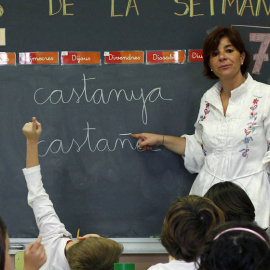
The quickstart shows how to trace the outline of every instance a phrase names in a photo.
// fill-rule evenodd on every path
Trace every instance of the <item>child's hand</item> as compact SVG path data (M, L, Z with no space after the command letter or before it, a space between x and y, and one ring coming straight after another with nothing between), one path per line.
M42 130L41 124L37 121L35 117L33 117L32 120L32 122L29 122L25 124L22 130L28 141L38 142L38 140L41 134Z
M24 252L24 270L37 270L46 262L47 258L46 253L44 247L41 243L41 241L42 239L40 235L35 242L28 245Z

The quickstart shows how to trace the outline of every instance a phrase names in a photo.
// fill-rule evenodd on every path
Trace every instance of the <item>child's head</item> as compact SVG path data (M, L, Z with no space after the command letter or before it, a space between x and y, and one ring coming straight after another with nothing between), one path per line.
M225 214L226 221L247 221L251 222L255 220L255 209L253 204L250 199L246 193L242 188L235 184L231 182L221 182L212 186L207 192L204 197L208 198L214 202Z
M269 239L265 231L254 223L247 222L243 223L237 222L229 222L219 226L213 231L211 240L206 245L203 254L201 255L200 268L198 269L209 270L270 270L270 248Z
M10 264L9 247L9 239L7 231L7 227L3 219L0 216L0 270L9 270L10 268Z
M178 198L175 202L173 202L165 218L161 235L161 243L172 257L183 260L187 262L192 262L196 260L208 237L210 231L216 226L225 220L223 212L209 199L193 195L189 195L182 198Z
M123 247L122 244L116 242L110 239L101 237L89 237L73 245L66 251L66 256L70 266L71 270L82 270L86 269L91 270L114 270L114 263L117 263L119 260L119 258L123 251Z

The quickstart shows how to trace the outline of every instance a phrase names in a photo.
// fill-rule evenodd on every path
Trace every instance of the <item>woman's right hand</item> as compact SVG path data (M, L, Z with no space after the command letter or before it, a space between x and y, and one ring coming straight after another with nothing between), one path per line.
M151 150L153 146L157 146L161 145L165 147L169 150L180 155L184 156L185 154L186 143L186 139L185 137L181 137L166 135L157 134L149 133L141 133L137 134L131 134L132 137L138 139L138 148L145 150Z
M163 142L164 135L149 133L140 133L138 134L131 134L132 137L138 139L138 148L145 150L149 150L153 148L151 147L154 146L163 145L164 141Z
M41 241L42 239L40 235L35 242L28 245L24 252L24 270L36 270L40 269L42 265L46 262L47 258L45 250L43 244L41 244Z

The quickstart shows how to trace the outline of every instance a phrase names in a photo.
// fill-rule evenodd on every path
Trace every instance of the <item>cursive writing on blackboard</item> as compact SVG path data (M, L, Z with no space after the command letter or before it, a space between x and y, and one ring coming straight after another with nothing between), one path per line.
M83 75L83 90L77 91L74 87L71 92L64 91L60 89L56 89L48 92L43 88L37 89L34 94L34 100L36 104L41 105L46 103L50 103L54 105L61 103L67 104L72 102L79 103L83 100L88 103L99 104L108 104L114 101L118 102L121 99L128 102L142 102L142 120L143 124L147 125L148 118L147 111L147 104L156 102L158 100L169 101L173 100L162 96L162 91L161 87L157 87L151 90L147 94L143 88L137 91L131 90L128 91L124 89L111 89L110 91L106 91L103 89L88 89L87 81L91 80L95 80L95 78L86 78L84 73Z
M63 143L63 140L59 139L53 140L46 148L45 152L41 153L41 151L39 152L39 156L42 157L46 156L49 153L55 154L60 153L67 154L71 151L75 149L78 153L83 147L87 147L91 152L97 152L95 151L101 152L105 151L114 152L118 148L122 149L126 147L132 150L145 151L139 148L138 147L138 141L135 145L131 143L129 139L131 134L129 133L119 134L119 138L112 142L105 138L101 138L96 142L91 141L90 132L93 132L97 129L90 127L88 122L86 122L86 128L83 129L86 133L84 141L80 143L73 138L70 143ZM39 144L46 144L46 140L40 140ZM159 151L162 149L154 149L151 151Z

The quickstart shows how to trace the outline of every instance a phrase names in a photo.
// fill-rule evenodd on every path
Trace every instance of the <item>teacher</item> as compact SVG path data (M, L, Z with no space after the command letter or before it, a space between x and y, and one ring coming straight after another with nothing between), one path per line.
M255 206L256 220L261 227L265 228L269 227L270 197L270 186L269 181L270 165L270 86L256 81L247 72L250 61L249 55L240 34L234 29L223 27L219 27L206 38L203 49L204 69L204 75L211 79L219 79L219 81L204 94L201 100L200 108L193 135L184 135L180 137L148 133L132 134L133 137L139 139L138 146L146 151L155 145L162 145L174 152L183 156L185 166L190 173L199 173L195 180L191 189L190 194L204 195L211 186L219 182L230 181L238 184L246 191Z

